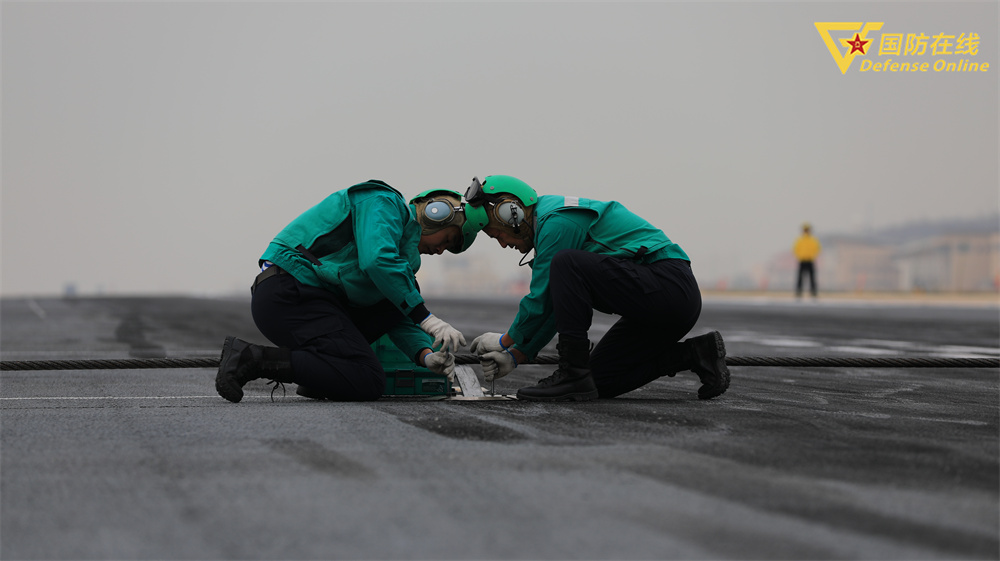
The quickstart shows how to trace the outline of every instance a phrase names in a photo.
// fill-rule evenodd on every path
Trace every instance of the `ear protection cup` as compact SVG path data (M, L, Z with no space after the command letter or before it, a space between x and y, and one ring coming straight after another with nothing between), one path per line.
M453 200L449 197L436 197L428 200L423 200L411 203L415 206L417 220L421 227L423 235L431 234L444 228L453 225L461 227L464 223L464 215L461 211L460 202Z
M444 199L433 199L425 205L423 212L424 219L431 225L439 225L443 226L451 222L455 215L455 209L451 202Z
M513 227L516 232L524 222L526 217L526 213L521 205L514 201L506 199L494 205L494 215L501 223Z

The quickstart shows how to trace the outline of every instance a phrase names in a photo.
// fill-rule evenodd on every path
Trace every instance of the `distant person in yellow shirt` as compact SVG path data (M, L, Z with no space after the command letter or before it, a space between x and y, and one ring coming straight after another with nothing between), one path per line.
M815 267L814 263L821 251L821 244L811 233L811 225L805 222L802 226L802 234L795 243L793 249L796 257L799 261L796 289L796 297L801 298L803 285L803 277L808 274L810 282L811 295L815 298L817 297L817 291L815 275Z

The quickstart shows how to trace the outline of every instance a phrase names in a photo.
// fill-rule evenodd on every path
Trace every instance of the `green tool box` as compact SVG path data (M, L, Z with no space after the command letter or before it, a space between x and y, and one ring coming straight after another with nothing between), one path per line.
M447 376L435 373L426 368L415 365L412 360L394 345L389 337L385 335L373 343L372 347L376 354L386 373L386 384L383 396L446 396L451 395L455 392L451 387Z

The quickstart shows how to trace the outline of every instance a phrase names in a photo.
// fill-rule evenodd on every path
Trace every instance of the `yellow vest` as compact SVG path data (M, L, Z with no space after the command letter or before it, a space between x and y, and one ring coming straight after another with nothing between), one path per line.
M799 261L814 261L821 251L821 244L815 237L810 234L804 234L795 242L793 249L795 255Z

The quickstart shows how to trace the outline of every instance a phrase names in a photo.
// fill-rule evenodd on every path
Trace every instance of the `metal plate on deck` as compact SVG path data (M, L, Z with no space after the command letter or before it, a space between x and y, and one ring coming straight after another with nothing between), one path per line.
M457 395L448 397L447 400L452 401L491 401L514 400L517 398L512 395L489 395L481 385L476 371L470 365L457 365L455 368L455 377L459 384L461 393Z
M456 365L454 373L461 389L461 395L465 397L476 397L484 395L480 382L476 373L471 366L465 365Z

